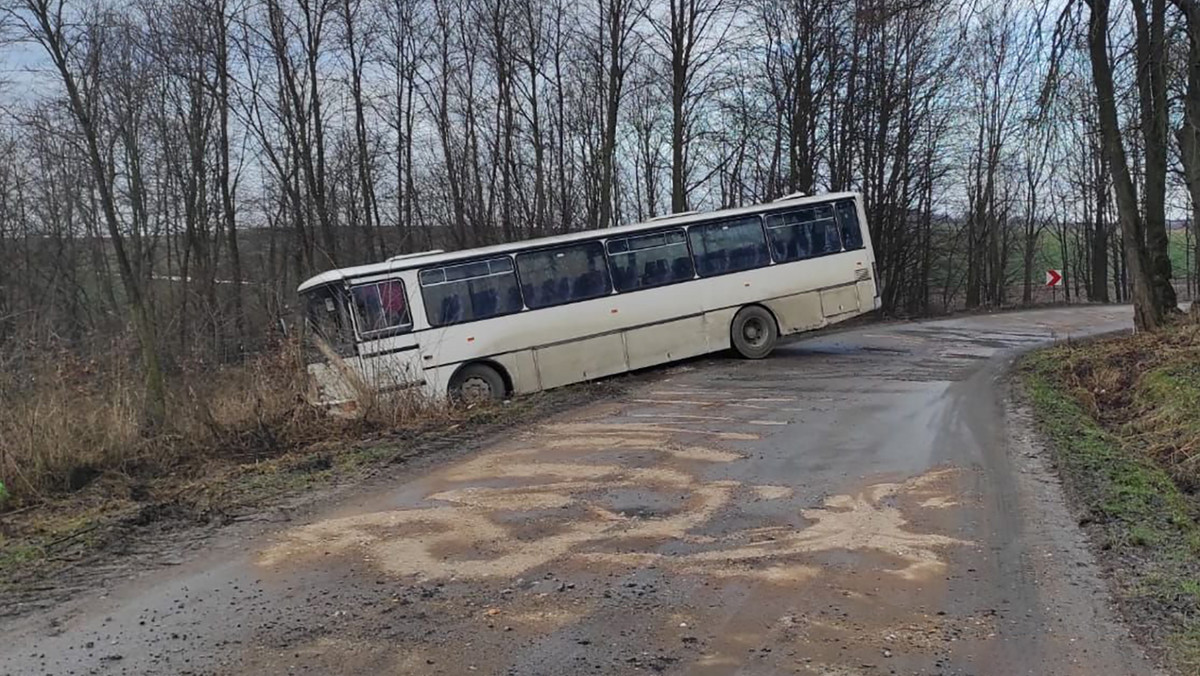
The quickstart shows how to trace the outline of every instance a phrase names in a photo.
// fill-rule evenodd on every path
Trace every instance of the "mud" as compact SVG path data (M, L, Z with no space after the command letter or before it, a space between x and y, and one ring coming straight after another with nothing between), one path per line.
M1130 322L1127 308L1090 307L927 322L868 325L791 344L763 362L705 359L656 372L622 396L567 412L387 486L255 537L231 538L176 568L134 579L4 629L0 673L791 674L1144 674L1153 670L1113 617L1089 554L1037 455L1020 418L1006 408L1002 375L1016 351L1065 336L1117 330Z

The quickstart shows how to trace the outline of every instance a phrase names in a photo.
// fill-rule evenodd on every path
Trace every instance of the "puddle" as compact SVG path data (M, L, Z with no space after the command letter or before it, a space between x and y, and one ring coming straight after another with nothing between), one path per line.
M879 569L905 580L921 579L944 573L943 549L971 544L953 537L915 531L896 504L903 495L931 509L957 504L948 490L953 471L934 471L901 483L876 483L852 494L831 496L816 508L780 513L781 519L753 517L747 522L763 524L714 537L701 535L702 529L742 502L786 499L794 493L790 487L703 478L704 467L739 461L743 455L705 445L676 445L672 438L679 433L706 434L713 439L740 440L757 435L722 432L702 432L638 423L545 425L523 438L518 449L488 453L445 469L434 478L450 487L426 496L435 506L377 512L321 521L288 531L258 557L261 565L272 566L332 555L358 556L387 574L432 579L512 578L553 562L626 567L657 565L682 573L723 578L740 577L787 585L810 580L822 573L820 554L880 555ZM636 450L638 467L620 459Z

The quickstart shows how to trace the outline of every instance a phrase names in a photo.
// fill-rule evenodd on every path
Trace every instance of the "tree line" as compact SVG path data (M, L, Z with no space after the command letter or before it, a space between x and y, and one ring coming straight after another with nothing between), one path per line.
M146 376L148 423L163 418L163 379L178 359L228 359L258 345L295 306L294 286L314 272L431 248L458 248L630 222L685 210L741 206L800 192L856 190L864 195L887 311L914 314L1033 300L1046 262L1065 267L1074 290L1093 300L1134 300L1140 327L1157 327L1176 302L1169 225L1200 202L1200 6L1190 0L1071 0L1065 3L908 0L346 0L0 0L0 212L0 346L55 341L85 351L128 336Z

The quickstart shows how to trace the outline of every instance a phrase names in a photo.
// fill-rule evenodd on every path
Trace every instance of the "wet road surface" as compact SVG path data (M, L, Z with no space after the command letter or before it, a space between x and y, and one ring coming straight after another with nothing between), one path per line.
M706 359L658 371L619 399L587 405L491 442L482 450L253 539L229 539L192 562L119 584L99 596L3 626L0 673L489 674L1141 674L1154 672L1109 609L1104 584L1020 411L1006 403L1005 372L1018 350L1055 340L1126 328L1131 321L1128 308L1088 307L909 323L876 324L791 343L766 360Z

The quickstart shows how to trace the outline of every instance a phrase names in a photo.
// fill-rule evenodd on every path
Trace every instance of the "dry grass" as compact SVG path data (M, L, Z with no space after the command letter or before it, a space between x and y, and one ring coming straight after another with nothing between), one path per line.
M304 371L297 346L285 343L240 366L216 368L184 363L171 373L167 424L148 435L141 424L142 399L139 372L124 359L82 360L66 351L33 352L37 357L11 355L0 363L0 477L8 495L0 506L2 512L43 504L101 486L105 495L97 499L140 499L164 477L176 483L213 472L216 467L258 462L322 442L359 438L417 424L428 424L454 416L454 412L410 396L374 399L353 418L333 416L306 404ZM125 350L113 349L114 356L128 354Z
M1160 333L1146 333L1119 339L1055 348L1049 356L1055 362L1058 379L1098 422L1161 466L1187 493L1200 489L1200 324L1181 319L1178 324Z

